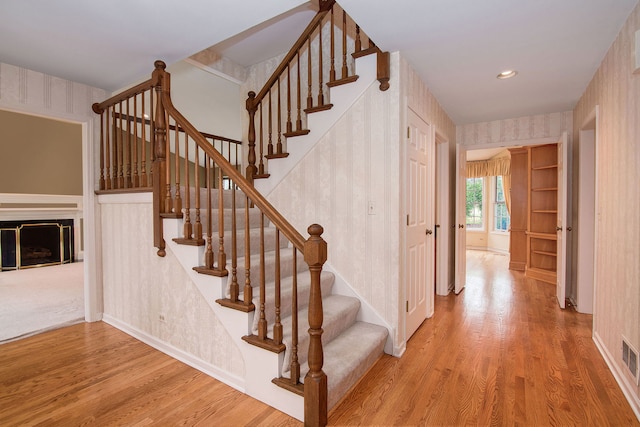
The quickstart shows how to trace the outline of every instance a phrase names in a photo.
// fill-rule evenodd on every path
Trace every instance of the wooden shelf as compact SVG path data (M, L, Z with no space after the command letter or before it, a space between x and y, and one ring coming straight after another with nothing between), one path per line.
M557 257L557 254L555 253L543 251L538 251L534 250L531 252L536 254L548 256L554 257Z
M556 282L557 250L557 234L556 229L558 209L557 193L558 189L558 147L555 143L528 147L528 199L527 250L527 263L525 273L526 277L551 283Z
M557 240L557 234L533 232L527 232L527 236L534 238L548 240Z

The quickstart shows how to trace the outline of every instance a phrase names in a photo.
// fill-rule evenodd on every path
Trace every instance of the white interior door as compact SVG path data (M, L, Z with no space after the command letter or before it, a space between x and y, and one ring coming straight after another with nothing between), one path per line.
M568 202L569 196L569 178L568 180L569 171L567 134L565 131L557 145L558 149L558 202L557 225L556 229L557 233L557 270L557 299L561 308L565 308L566 290L568 265L567 260L568 253L567 249L569 242Z
M434 275L434 238L433 234L434 220L434 210L433 199L434 185L433 168L434 144L430 125L426 123L412 111L408 110L407 160L406 211L407 215L406 246L407 283L406 288L406 334L407 340L433 311Z
M466 278L466 183L466 148L460 144L456 144L456 213L455 246L455 293L459 294L465 286Z

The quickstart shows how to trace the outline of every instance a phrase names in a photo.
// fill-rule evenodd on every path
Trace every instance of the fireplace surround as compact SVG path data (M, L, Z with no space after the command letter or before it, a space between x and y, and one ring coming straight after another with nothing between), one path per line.
M0 271L11 270L69 263L74 261L74 219L54 219L47 220L0 221Z

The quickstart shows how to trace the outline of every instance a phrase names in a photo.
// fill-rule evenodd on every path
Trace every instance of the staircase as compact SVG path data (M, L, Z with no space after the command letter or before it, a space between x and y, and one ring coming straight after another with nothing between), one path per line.
M309 238L304 238L268 201L259 190L268 193L377 78L383 91L388 87L388 54L381 52L367 37L369 48L362 48L360 28L338 7L341 37L334 37L334 0L320 0L320 11L259 93L250 92L246 107L249 113L248 154L245 179L239 171L237 141L200 133L172 104L170 94L170 76L162 62L157 60L151 79L92 107L100 116L100 191L107 192L153 191L154 243L160 257L172 251L239 348L245 361L245 393L312 425L326 425L327 414L383 353L390 341L387 324L342 281L324 266L327 256L327 244L322 237L323 228L315 223L308 227ZM322 33L331 31L330 62L320 58L312 61L312 37L318 37L317 46L323 46ZM347 63L347 45L353 45L357 65ZM336 78L335 64L342 55L342 78ZM302 87L308 87L303 121ZM329 67L325 70L311 71L312 62ZM342 50L336 55L333 45L342 38ZM231 153L234 144L237 156L222 157L221 152ZM307 70L302 70L304 51L307 56ZM357 66L359 74L348 74ZM323 73L329 75L329 81L323 81Z
M309 345L308 303L311 286L308 268L300 253L294 253L288 241L277 236L277 231L267 223L261 224L259 209L249 208L249 221L250 247L249 252L250 280L252 284L253 306L259 308L263 303L269 339L273 339L273 327L275 323L274 295L276 271L279 270L281 285L280 315L283 334L282 345L276 348L261 345L262 340L254 339L259 335L260 311L236 307L230 300L233 270L225 279L196 273L204 255L205 247L179 244L184 219L164 218L164 231L168 246L191 276L200 275L196 280L206 286L206 298L216 300L230 315L221 314L220 319L232 334L239 324L247 326L242 335L243 343L239 345L245 359L245 365L264 366L273 363L268 371L278 373L265 385L246 376L247 388L252 395L291 415L301 418L301 401L291 406L274 392L273 383L301 397L304 391L303 382L309 369L307 361ZM324 353L323 370L328 378L328 409L332 408L364 374L382 354L388 337L388 328L359 320L361 302L355 297L333 294L335 275L325 270L321 274L322 304L324 317L322 338ZM237 191L232 195L232 191L225 190L223 216L229 220L233 214L232 200L235 195L237 205L244 202L245 196ZM297 343L292 337L292 308L297 305L298 323ZM244 278L247 264L244 256L237 259L236 273ZM265 275L265 299L260 301L260 273ZM212 226L217 229L218 209L212 209ZM236 213L239 227L243 228L245 217ZM299 381L295 386L291 381L292 367ZM231 221L224 220L226 231L231 231ZM261 347L258 353L249 348L254 345ZM264 254L260 252L261 235L263 239ZM202 189L201 198L206 199L206 190ZM207 223L207 215L201 215L202 222ZM243 253L246 248L238 246L238 252ZM238 297L245 300L243 290ZM293 354L297 359L297 364L292 362ZM196 198L192 188L190 198ZM295 281L297 293L292 292ZM213 233L214 242L219 235ZM217 190L213 190L213 195L217 197ZM297 352L291 351L295 344ZM257 354L262 360L255 360Z

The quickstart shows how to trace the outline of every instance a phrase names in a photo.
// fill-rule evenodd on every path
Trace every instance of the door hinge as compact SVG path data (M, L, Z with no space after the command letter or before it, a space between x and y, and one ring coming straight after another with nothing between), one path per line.
M408 125L407 130L407 139L410 139L410 128Z
M409 310L409 303L410 302L406 301L406 310L407 314Z
M406 224L408 227L409 223L409 216L407 213L406 220Z

